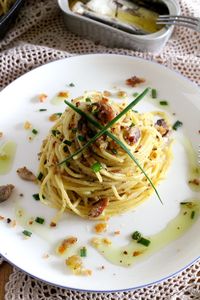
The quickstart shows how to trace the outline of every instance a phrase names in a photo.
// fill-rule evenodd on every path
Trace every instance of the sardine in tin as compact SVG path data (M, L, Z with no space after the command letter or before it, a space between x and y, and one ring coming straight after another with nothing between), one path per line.
M88 39L90 39L109 47L118 47L132 49L140 51L147 52L157 53L161 52L166 43L170 37L173 30L173 26L168 27L164 27L159 30L152 33L145 34L145 32L140 33L136 32L135 34L128 30L124 29L120 22L116 26L110 26L111 21L103 18L103 22L99 22L99 17L93 17L93 11L92 14L92 18L90 18L90 12L82 15L73 11L71 8L70 1L66 0L58 0L58 3L64 15L64 19L67 27L70 31L75 33ZM178 4L176 0L159 0L166 6L169 14L172 15L176 15L180 14L180 9ZM102 3L102 0L93 0L93 1ZM133 0L131 1L124 1L125 4L129 2L134 2ZM136 0L135 2L143 2L145 1ZM81 1L84 2L92 2L91 0L89 1ZM118 2L117 0L112 2ZM156 1L154 0L152 3Z

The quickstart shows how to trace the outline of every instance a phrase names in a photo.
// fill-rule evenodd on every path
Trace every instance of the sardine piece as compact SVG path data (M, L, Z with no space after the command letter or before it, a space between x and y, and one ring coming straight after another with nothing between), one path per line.
M6 185L0 186L0 203L6 201L10 196L14 188L14 185L10 184Z
M156 26L156 21L158 14L154 11L149 10L137 4L138 1L123 0L90 0L88 1L78 1L73 5L72 10L75 13L77 13L86 17L105 24L116 28L132 34L138 34L142 35L151 33L156 31L161 28Z

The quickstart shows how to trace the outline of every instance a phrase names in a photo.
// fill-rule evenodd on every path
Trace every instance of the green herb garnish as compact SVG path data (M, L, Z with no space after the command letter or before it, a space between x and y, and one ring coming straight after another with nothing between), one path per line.
M91 167L91 168L95 173L99 172L102 168L102 165L98 162L94 163Z
M195 211L192 211L191 214L191 219L194 219L195 215Z
M176 130L184 124L180 121L178 120L177 120L172 127L174 131L175 130Z
M38 201L40 200L39 194L34 194L32 195L35 200Z
M39 133L38 132L36 129L32 129L32 133L35 135Z
M47 109L39 109L40 113L41 112L47 111Z
M44 218L38 217L36 217L35 222L36 222L40 224L44 224L45 221Z
M155 89L151 89L151 97L155 99L157 98L157 90Z
M66 140L64 140L63 143L69 146L73 145L72 144L72 141Z
M54 130L54 129L51 131L52 133L55 137L60 134L60 131L58 130Z
M41 171L37 177L38 180L41 180L43 177L43 173Z
M168 102L164 100L159 102L161 104L159 105L166 106L168 105Z
M116 149L112 148L111 151L112 153L116 155L118 153Z
M132 239L137 240L141 239L142 236L140 232L136 231L132 234Z
M85 141L85 137L81 135L78 135L78 140L82 142Z
M53 114L60 117L62 114L61 112L58 112Z
M142 237L136 242L143 245L147 247L148 247L151 242L151 241L145 238Z
M91 102L91 100L88 96L85 100L87 102Z
M162 203L162 201L153 183L142 167L140 165L133 155L125 145L116 137L110 132L106 130L109 128L116 122L125 114L135 105L146 95L149 90L149 88L147 88L135 99L120 113L111 121L104 127L89 115L75 106L71 103L65 100L65 103L71 108L82 116L86 118L89 122L101 130L82 147L65 159L58 164L59 165L68 161L78 154L80 153L89 146L97 139L102 135L105 133L111 138L126 152L139 168L141 171L145 176L154 190L161 203Z
M63 148L63 151L66 152L68 151L68 148L66 144Z
M76 133L78 129L77 128L73 128L71 129L73 133Z
M27 230L24 230L22 233L26 236L31 237L32 234L33 233Z
M86 257L87 255L87 249L88 248L84 247L80 249L80 256L82 257Z
M69 85L70 87L74 87L76 85L74 83L70 83Z

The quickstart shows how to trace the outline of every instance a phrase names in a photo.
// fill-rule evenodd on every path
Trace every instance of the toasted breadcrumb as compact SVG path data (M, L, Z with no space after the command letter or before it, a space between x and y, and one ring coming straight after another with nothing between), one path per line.
M27 130L31 128L32 126L30 122L29 121L25 121L24 125L23 126L25 130Z
M112 243L112 241L107 238L103 238L102 241L103 243L107 245L111 245Z
M134 251L133 254L134 258L136 256L138 256L142 254L142 251Z
M104 91L103 92L103 96L108 97L112 95L111 92L110 92L106 90Z
M58 97L67 98L68 98L70 94L69 91L62 91L58 93Z
M124 91L120 91L122 90L118 91L117 95L119 98L123 98L127 97L127 93Z
M57 114L55 113L49 116L49 121L53 121L52 122L57 120L61 117Z
M66 239L63 240L61 244L58 248L58 252L59 254L63 254L66 250L77 242L77 238L72 236L73 237L70 237Z
M40 102L42 103L46 100L48 96L44 93L41 94L40 93L38 97Z
M50 224L50 227L56 227L58 225L56 223L52 221Z
M85 269L83 266L83 265L82 261L80 257L76 255L73 255L69 257L66 260L66 264L72 271L75 275L83 275L88 276L92 275L92 271L88 269Z
M4 137L3 136L3 132L0 132L0 138Z
M5 217L1 216L0 217L0 221L5 219Z
M120 230L116 230L115 232L114 230L114 235L120 235Z
M107 223L99 223L95 225L94 228L95 232L99 234L100 233L105 232L107 228Z
M93 246L98 247L99 244L100 246L101 240L98 238L92 238L91 243Z

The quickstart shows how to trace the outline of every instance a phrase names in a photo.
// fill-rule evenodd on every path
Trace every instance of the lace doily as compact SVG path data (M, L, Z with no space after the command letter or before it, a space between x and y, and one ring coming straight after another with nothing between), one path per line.
M10 277L10 281L6 285L6 300L19 300L23 299L28 300L28 299L41 300L60 300L64 299L77 300L127 300L131 299L134 300L187 300L193 299L194 300L200 300L200 262L195 265L187 269L178 276L167 280L162 283L145 288L139 289L135 291L114 293L93 293L72 291L54 287L37 280L33 279L27 275L15 269L13 273Z
M164 50L160 54L142 53L131 50L123 49L111 49L85 39L82 39L78 36L67 31L63 21L63 17L58 7L56 0L26 0L18 18L10 31L0 43L0 90L8 84L21 75L38 66L48 62L73 55L88 53L114 53L135 56L155 61L179 72L198 84L200 84L200 34L184 28L176 28L172 37L167 44ZM6 300L32 299L37 300L72 299L77 300L81 299L86 300L92 299L99 300L103 299L107 300L120 299L135 299L146 300L150 299L167 300L187 300L191 299L200 300L200 261L177 276L157 285L131 292L121 293L100 294L94 293L83 293L56 288L36 280L16 269L11 274L10 279L6 286ZM187 15L195 15L200 17L200 0L179 0L181 8L182 14ZM0 265L2 260L0 257Z

